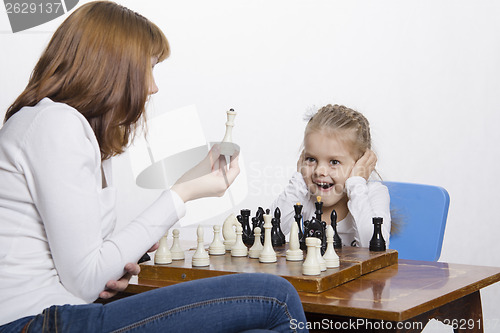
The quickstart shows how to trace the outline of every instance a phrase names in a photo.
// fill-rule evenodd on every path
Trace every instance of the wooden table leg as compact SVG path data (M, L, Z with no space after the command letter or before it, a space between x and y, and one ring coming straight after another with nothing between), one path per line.
M453 327L455 333L469 332L478 333L483 333L483 318L480 291L475 291L475 292L443 306L437 309L438 311L434 314L434 318L444 323Z
M431 319L435 319L453 327L455 333L483 333L483 322L480 292L476 291L459 299L450 302L442 306L402 322L392 322L381 325L379 320L374 320L368 319L366 327L385 327L380 330L374 329L366 329L362 331L367 332L416 333L421 332L426 325ZM339 330L341 332L359 332L359 330L349 329L348 323L355 322L360 318L345 317L341 316L314 314L313 313L306 313L307 321L318 323L326 319L329 321L346 323L343 327L348 328ZM320 329L310 329L312 333L328 332L320 328Z
M466 332L477 333L483 333L483 322L481 300L479 290L433 310L432 310L405 321L402 327L408 327L405 329L397 329L392 332L399 333L419 333L432 318L440 321L446 325L450 325L453 329L455 333L462 333ZM414 326L410 324L404 325L405 323L421 323ZM422 325L422 329L418 328Z

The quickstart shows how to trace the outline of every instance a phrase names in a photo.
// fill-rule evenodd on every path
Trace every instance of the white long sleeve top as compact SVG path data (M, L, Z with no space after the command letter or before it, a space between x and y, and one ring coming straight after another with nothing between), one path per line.
M110 173L110 165L105 162L103 167L108 186L103 188L100 150L94 132L85 118L75 109L65 104L56 103L46 98L33 107L25 107L12 116L0 130L0 326L26 316L38 314L51 305L92 303L104 289L107 281L120 278L124 273L124 266L130 262L136 262L185 212L184 202L172 191L164 191L156 201L139 216L118 232L114 232L116 218L115 209L116 196Z
M391 227L390 204L390 199L387 187L380 182L376 181L366 181L364 178L355 176L347 179L345 185L348 197L348 208L349 212L345 218L337 222L337 231L342 240L344 246L349 246L369 247L369 243L373 235L374 229L372 219L374 217L383 217L382 234L388 247ZM292 223L295 223L294 217L295 213L293 206L299 201L303 206L302 213L304 221L311 219L314 215L316 198L311 195L308 190L305 182L301 173L295 172L284 190L273 203L271 212L274 212L275 208L279 206L281 213L281 226L282 230L285 235L289 233L291 228ZM329 223L329 217L322 218Z

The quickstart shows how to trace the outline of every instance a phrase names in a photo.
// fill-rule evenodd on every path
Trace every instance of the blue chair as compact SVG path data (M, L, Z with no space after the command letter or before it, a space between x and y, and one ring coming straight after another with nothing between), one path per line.
M450 200L448 192L443 188L436 186L397 182L383 182L388 188L390 196L390 201L391 214L397 223L399 223L397 232L391 235L389 247L398 251L398 255L400 259L406 259L430 261L437 261L440 257L448 211Z

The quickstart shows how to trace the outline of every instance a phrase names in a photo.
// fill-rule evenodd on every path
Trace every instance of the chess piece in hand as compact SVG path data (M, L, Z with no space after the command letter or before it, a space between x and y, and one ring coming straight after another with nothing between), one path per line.
M220 154L220 146L214 145L205 158L197 165L187 172L170 188L177 193L181 198L185 202L205 197L221 197L236 178L240 171L238 163L238 154L231 156L230 164L226 164L225 156Z

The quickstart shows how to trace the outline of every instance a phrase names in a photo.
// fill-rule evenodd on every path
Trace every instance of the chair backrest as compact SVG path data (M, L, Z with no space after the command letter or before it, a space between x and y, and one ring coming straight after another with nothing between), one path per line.
M450 200L448 192L444 188L437 186L396 182L382 182L389 188L391 214L399 225L399 232L391 235L389 247L397 250L400 259L407 259L431 261L437 261L440 257L448 211Z

